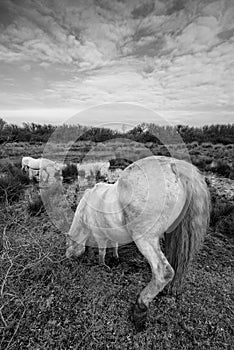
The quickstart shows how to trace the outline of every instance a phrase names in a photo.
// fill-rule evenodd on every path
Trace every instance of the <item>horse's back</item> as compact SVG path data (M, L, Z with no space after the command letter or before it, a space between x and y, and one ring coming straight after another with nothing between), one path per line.
M118 185L119 200L122 206L128 228L136 238L143 234L143 231L151 232L156 230L160 236L173 222L177 218L184 207L187 195L186 190L179 178L179 171L172 158L151 156L140 160L128 166L123 172L118 181Z
M86 221L91 229L93 235L97 241L102 239L106 239L112 242L118 242L123 245L132 241L132 239L129 235L125 227L123 216L123 212L119 198L116 185L103 183L98 183L92 188L87 191L84 198L85 203L83 208L84 208L85 217Z

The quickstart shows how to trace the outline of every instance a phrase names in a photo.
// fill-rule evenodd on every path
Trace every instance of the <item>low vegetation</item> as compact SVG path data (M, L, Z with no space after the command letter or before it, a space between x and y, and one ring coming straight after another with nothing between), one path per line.
M142 123L127 132L122 132L108 128L90 127L79 125L71 125L53 126L50 124L23 123L23 126L8 123L0 118L0 143L9 142L29 142L32 144L35 142L47 142L53 133L53 142L58 143L68 142L71 140L76 140L85 141L90 140L94 142L104 142L112 139L123 138L127 138L144 144L150 142L161 144L178 143L178 135L180 135L185 143L198 142L199 144L204 143L209 147L210 144L214 144L221 143L226 145L234 143L234 124L214 125L206 125L202 127L191 127L187 125L165 126L161 126L151 123Z
M234 242L234 232L233 228L234 222L234 193L233 189L231 190L233 195L231 199L230 197L229 199L225 196L218 194L215 188L211 186L210 190L211 194L211 201L212 207L210 221L210 225L213 230L229 238Z
M45 208L43 202L39 193L37 189L36 188L36 193L35 190L31 193L33 193L33 196L31 195L27 202L27 212L28 212L30 216L40 216L41 213L45 211Z
M22 172L20 168L15 165L11 163L7 163L2 169L2 171L0 174L0 202L5 203L11 203L15 201L20 199L20 198L24 192L25 185L29 184L29 179L27 175Z
M62 170L63 182L66 183L70 183L77 179L78 173L77 166L75 164L69 163L67 163L65 169Z
M147 284L151 276L150 267L133 243L119 248L120 262L115 265L108 250L106 261L111 270L98 266L98 251L94 247L80 258L68 260L65 256L66 243L65 237L57 227L56 223L60 222L69 226L72 216L81 197L77 174L76 163L97 144L93 141L86 140L75 143L67 154L66 161L69 165L63 173L64 183L63 193L59 193L52 203L42 200L38 184L29 183L29 179L20 169L19 159L24 155L39 156L43 153L43 143L39 144L32 136L30 143L3 143L1 148L0 199L0 250L1 254L0 297L0 350L39 349L96 349L130 350L145 349L195 349L230 350L233 344L233 304L232 300L234 227L233 169L232 165L233 145L228 133L231 127L227 127L225 143L218 139L219 144L212 144L218 133L215 128L207 130L206 137L201 136L193 141L193 135L199 135L199 128L180 130L189 136L187 146L193 163L206 173L211 195L212 207L210 228L203 247L191 267L185 279L182 294L178 296L164 295L159 296L151 303L147 329L140 333L136 333L129 319L129 309L139 291ZM183 146L174 144L162 145L151 140L143 127L135 130L132 134L140 140L146 140L144 147L133 140L129 141L127 151L120 142L109 142L99 147L100 155L116 154L116 158L111 164L112 169L125 167L133 160L128 154L140 157L147 152L154 154L170 155L171 151L179 157L183 155ZM53 154L63 157L63 144L51 145ZM49 205L57 208L57 216L52 220L48 209ZM102 129L92 131L98 141L102 137ZM51 186L50 193L58 191L57 186ZM71 212L66 212L66 203L71 207ZM103 180L97 171L96 181ZM84 138L88 138L89 133L87 129ZM208 139L209 130L213 130Z
M1 349L101 349L184 349L230 349L232 342L232 272L231 272L233 241L233 202L231 195L223 195L217 189L215 179L208 177L212 201L211 226L203 247L185 279L183 291L180 296L163 295L151 303L147 329L140 333L136 333L129 319L129 309L137 294L149 281L151 274L149 266L133 243L119 248L120 261L118 265L114 265L108 250L106 261L111 267L110 271L98 265L98 253L95 247L91 249L92 257L88 251L81 258L69 260L65 258L65 236L52 224L39 195L38 186L32 184L26 188L24 197L20 197L10 205L3 203L0 213L0 241L2 273L0 279L2 305L0 311ZM74 194L79 188L77 181L66 185L70 190L71 207L74 203ZM225 188L221 182L218 188ZM55 205L59 206L61 201L56 201Z

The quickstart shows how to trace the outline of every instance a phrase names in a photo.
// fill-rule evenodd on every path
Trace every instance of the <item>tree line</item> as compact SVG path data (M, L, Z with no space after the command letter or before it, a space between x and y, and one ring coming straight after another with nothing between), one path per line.
M199 143L208 142L215 144L217 143L228 144L234 144L234 124L222 124L207 125L199 127L194 127L186 125L166 126L161 126L151 123L141 123L129 131L123 132L107 128L91 127L79 125L72 125L64 124L60 126L56 126L49 124L25 123L21 126L14 124L10 124L0 118L0 144L7 142L28 142L35 143L39 142L46 143L52 135L53 142L62 143L77 140L84 141L103 142L115 138L128 138L141 143L152 142L159 144L169 144L178 143L181 138L186 143L190 143L195 141Z

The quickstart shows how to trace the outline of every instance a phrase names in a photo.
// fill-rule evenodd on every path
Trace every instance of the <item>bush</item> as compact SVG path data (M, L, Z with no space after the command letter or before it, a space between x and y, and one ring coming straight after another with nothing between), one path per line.
M201 144L202 148L213 148L213 146L211 142L205 142Z
M210 188L212 206L210 218L210 225L217 233L217 231L222 234L229 235L229 236L233 235L234 213L234 203L218 196L215 189L214 188Z
M200 171L204 171L206 168L206 163L204 158L200 156L200 157L195 156L191 156L191 158L192 164L196 166Z
M234 180L234 166L232 166L229 177L230 179Z
M11 203L14 201L19 200L20 197L24 190L25 186L25 185L29 184L29 179L27 175L22 172L19 168L12 164L7 164L4 168L0 178L0 202L8 201L6 202Z
M216 201L215 203L212 203L212 207L210 221L210 225L215 228L219 221L228 216L234 213L234 204L233 204L229 202Z
M201 156L201 151L200 150L196 150L192 149L189 153L191 157L192 155L197 156L195 155Z
M107 180L107 178L106 177L101 175L101 171L99 170L98 169L95 175L95 177L96 183L101 182L106 182Z
M66 168L62 170L63 182L66 183L70 183L75 180L76 180L78 176L78 172L77 167L75 164L70 163L68 164L67 164Z
M218 222L216 226L216 231L224 235L231 236L233 236L234 230L233 232L234 222L234 212L233 212L226 216L221 218ZM234 211L234 208L233 209Z
M108 162L110 162L110 166L109 169L115 169L117 168L124 169L131 164L132 164L132 161L128 159L120 158L114 158L116 159L112 159Z
M34 216L38 216L43 212L45 211L45 208L40 195L39 194L36 196L34 196L34 198L29 200L27 207L27 210L30 215Z
M225 176L223 177L228 177L230 176L231 168L227 163L222 162L218 162L217 169L216 167L216 172L220 175Z
M232 170L230 166L226 162L222 161L217 161L217 165L212 168L212 170L213 172L218 174L227 178L229 178L232 172Z

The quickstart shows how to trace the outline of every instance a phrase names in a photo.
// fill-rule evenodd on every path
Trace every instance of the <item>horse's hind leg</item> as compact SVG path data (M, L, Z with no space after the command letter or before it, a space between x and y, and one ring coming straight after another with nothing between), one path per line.
M147 316L147 311L149 304L160 291L173 279L174 275L174 271L164 255L160 247L159 238L149 239L142 238L135 241L137 246L141 252L146 258L151 266L152 274L152 278L150 282L141 292L138 296L135 304L132 310L132 319L135 325L138 330L144 328Z
M112 242L111 245L113 249L113 257L117 259L119 259L118 250L118 242Z
M113 265L113 267L118 265L119 263L118 247L118 242L115 242L111 241L110 244L112 248L112 253L113 255L109 262L111 264L111 268Z
M106 252L107 240L100 240L98 241L99 257L99 265L107 267L109 270L110 268L107 264L106 266L105 260Z

